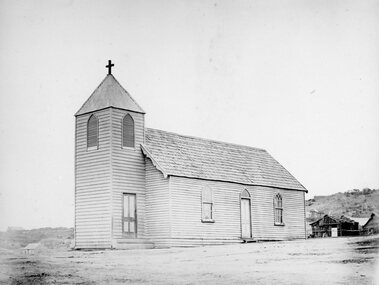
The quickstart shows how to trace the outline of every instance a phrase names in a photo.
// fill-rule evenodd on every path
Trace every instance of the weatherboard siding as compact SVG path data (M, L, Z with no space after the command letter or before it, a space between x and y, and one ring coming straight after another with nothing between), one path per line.
M111 180L110 161L110 109L104 110L76 117L75 165L75 248L109 248L111 244L111 223L110 184ZM95 114L99 122L99 145L97 150L87 150L87 123L91 114Z
M172 245L198 245L200 244L234 242L241 240L240 199L240 194L244 189L248 190L251 196L252 230L252 237L256 239L265 240L277 240L305 238L304 217L304 200L302 191L286 190L267 187L253 186L246 186L234 183L215 181L211 181L172 176L170 179L171 229ZM213 191L214 223L203 223L201 220L201 190L205 187L210 187ZM274 221L273 198L276 193L282 193L284 210L283 213L285 226L275 226Z
M111 150L112 164L111 169L112 183L112 239L119 239L124 238L122 231L122 221L123 193L129 193L136 194L137 222L137 238L146 238L145 229L145 161L140 146L144 141L144 114L112 108L111 111L111 125L112 135L111 142L112 146ZM135 148L122 147L122 119L126 114L130 114L134 120L135 128Z
M170 245L169 240L171 236L170 214L169 183L169 179L164 177L162 173L154 167L150 159L146 158L146 222L146 232L151 241L155 244L156 247L166 247Z
M299 239L305 238L304 207L304 192L302 191L279 189L267 187L255 186L247 188L248 190L252 189L251 193L252 197L252 230L253 238L264 240L276 240ZM273 197L278 193L280 193L282 197L283 209L283 220L284 226L280 226L274 225Z

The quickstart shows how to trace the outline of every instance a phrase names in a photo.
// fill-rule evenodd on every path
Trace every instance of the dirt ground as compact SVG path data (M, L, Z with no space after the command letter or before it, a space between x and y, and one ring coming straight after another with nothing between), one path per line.
M136 250L77 251L63 250L47 250L34 255L28 256L19 251L0 250L0 284L161 284L379 284L379 236L315 239L281 242L265 242L220 246L210 246L206 247Z

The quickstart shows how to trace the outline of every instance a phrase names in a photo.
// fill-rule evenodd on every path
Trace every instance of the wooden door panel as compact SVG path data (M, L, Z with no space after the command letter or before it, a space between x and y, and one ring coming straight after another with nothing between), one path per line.
M123 194L123 235L127 237L134 238L136 237L137 230L136 211L136 195L134 194Z
M243 238L250 238L251 236L251 218L250 203L250 199L241 199L241 233Z

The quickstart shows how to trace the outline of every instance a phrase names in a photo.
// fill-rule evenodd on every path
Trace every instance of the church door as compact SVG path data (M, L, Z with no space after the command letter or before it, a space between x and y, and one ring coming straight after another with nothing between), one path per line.
M128 194L124 193L123 196L123 228L123 235L126 237L130 238L134 238L136 237L137 229L136 206L136 195L134 194Z
M251 214L250 199L242 198L241 199L241 230L242 238L251 238Z

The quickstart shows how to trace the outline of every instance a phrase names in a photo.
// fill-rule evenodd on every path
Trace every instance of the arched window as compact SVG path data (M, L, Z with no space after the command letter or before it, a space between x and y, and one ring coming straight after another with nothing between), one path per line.
M212 189L208 188L210 187L206 187L202 189L202 222L214 222L214 213L213 200L213 196Z
M98 128L98 120L96 116L95 115L91 115L87 123L87 148L90 149L97 149L98 147L98 137L99 133Z
M275 195L274 200L274 219L275 225L283 225L283 208L282 197L279 193Z
M247 191L245 188L241 194L241 198L246 198L250 199L250 195L248 191Z
M135 136L134 125L134 121L130 114L126 114L123 119L122 124L122 146L125 147L134 147L135 145Z

